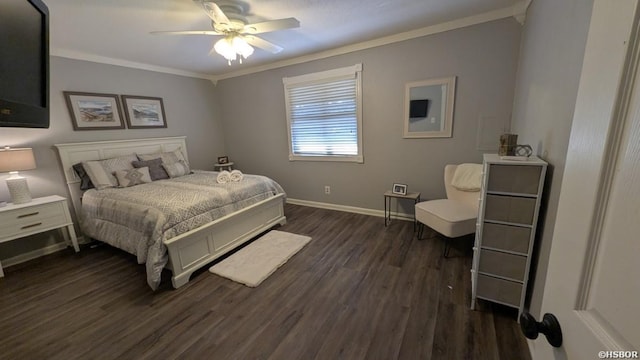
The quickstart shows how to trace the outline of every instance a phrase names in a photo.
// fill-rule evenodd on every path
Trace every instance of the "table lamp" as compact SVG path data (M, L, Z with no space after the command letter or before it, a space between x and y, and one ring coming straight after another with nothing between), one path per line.
M28 186L26 178L19 175L18 171L35 169L36 167L35 159L31 148L15 148L5 147L0 150L0 173L5 172L10 172L10 177L6 179L6 181L11 197L11 201L15 204L20 204L30 202L32 199Z

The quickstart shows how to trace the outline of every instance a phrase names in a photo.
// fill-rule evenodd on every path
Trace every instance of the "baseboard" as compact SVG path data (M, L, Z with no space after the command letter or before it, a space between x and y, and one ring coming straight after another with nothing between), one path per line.
M69 245L63 241L41 248L25 253L20 254L16 256L2 260L2 267L4 268L19 264L28 261L66 249ZM78 239L79 244L87 243L84 237L80 236Z
M320 202L287 198L287 203L318 208L348 212L360 214L380 217L384 217L385 215L383 210L370 209L366 208L357 207L335 204ZM391 215L392 219L395 219L407 221L413 221L413 214L400 213L391 211Z

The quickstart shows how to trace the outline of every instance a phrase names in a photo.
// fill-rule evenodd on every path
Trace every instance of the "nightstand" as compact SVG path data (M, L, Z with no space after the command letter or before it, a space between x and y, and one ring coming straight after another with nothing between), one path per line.
M0 207L0 243L14 240L46 231L57 229L62 229L63 236L68 245L70 240L76 252L79 252L79 246L68 207L66 198L55 195L45 197L35 198L31 202L22 204L16 204L10 203L3 207ZM1 262L0 264L0 277L4 277Z
M393 193L390 189L384 193L385 205L384 215L385 219L385 228L391 221L391 198L402 199L406 199L414 201L414 205L420 202L420 196L421 196L420 192L410 192L406 194L399 194ZM413 219L414 225L414 233L417 228L417 222L415 216L415 210L414 213Z
M218 163L214 164L214 170L217 171L223 170L225 169L229 171L232 171L234 163L235 162L231 162L223 164Z

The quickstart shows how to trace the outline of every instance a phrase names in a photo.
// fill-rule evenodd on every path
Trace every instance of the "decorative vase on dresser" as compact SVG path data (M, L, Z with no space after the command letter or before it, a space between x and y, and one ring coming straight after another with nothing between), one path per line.
M547 165L545 161L533 156L519 160L506 159L496 154L485 154L483 164L483 177L472 267L472 296L471 309L475 308L477 298L513 307L518 309L518 318L523 311L539 212Z

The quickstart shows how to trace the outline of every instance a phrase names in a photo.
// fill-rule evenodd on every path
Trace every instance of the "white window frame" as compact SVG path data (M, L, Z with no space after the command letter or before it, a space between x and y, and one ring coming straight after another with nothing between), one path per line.
M331 70L313 73L292 77L283 78L285 100L289 151L289 161L328 161L351 162L363 163L362 128L362 91L361 80L362 64L354 64L356 65ZM356 106L357 128L357 155L329 155L293 154L292 133L292 126L290 99L288 90L295 87L317 83L329 82L333 80L342 80L349 77L356 80L355 84L356 88Z

